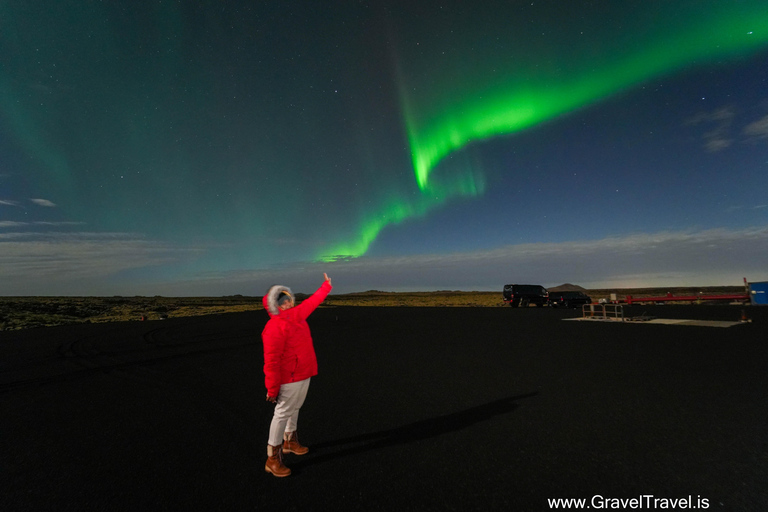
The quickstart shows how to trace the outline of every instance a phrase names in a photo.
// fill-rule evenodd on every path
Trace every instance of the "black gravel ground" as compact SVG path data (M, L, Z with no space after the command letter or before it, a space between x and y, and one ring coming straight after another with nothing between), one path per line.
M745 308L752 321L729 328L561 321L581 313L543 308L320 308L310 319L320 366L300 418L300 439L312 450L304 457L286 456L293 475L280 480L263 471L271 409L264 399L260 333L267 318L264 311L160 321L73 326L0 333L0 511L200 510L554 510L548 498L584 498L592 509L646 510L677 509L768 511L768 308ZM721 306L635 306L630 314L662 317L739 320L743 308Z

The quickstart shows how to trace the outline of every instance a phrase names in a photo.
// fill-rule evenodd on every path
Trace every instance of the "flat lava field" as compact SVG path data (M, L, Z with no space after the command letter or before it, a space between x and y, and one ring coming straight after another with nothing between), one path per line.
M122 321L158 320L173 317L181 317L263 310L261 296L234 295L221 297L121 297L0 297L0 331L83 323L98 323ZM398 292L368 291L359 293L341 294L331 294L326 300L322 307L347 306L392 307L494 307L503 305L501 292L434 291L430 292ZM593 300L609 299L613 293L621 300L630 294L634 297L656 297L671 293L677 296L705 294L744 293L744 286L709 286L711 287L649 289L585 290ZM306 294L296 293L297 299L306 298Z
M658 510L687 499L688 508L734 511L768 511L768 308L708 305L628 306L629 315L734 321L747 314L749 321L726 328L566 320L581 315L580 311L543 308L461 307L356 307L333 305L316 310L310 320L321 373L314 377L299 422L300 440L311 448L306 456L286 456L293 475L277 480L263 471L271 407L264 401L261 332L268 316L262 311L170 318L166 320L81 324L0 332L0 400L2 404L0 510L147 510L553 510L550 498L582 498L594 509L608 500L644 499Z

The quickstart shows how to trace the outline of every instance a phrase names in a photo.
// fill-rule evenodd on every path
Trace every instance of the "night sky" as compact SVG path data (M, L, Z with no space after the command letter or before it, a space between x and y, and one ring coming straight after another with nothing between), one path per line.
M260 295L275 282L311 293L329 273L336 293L370 290L499 290L507 283L602 287L739 285L743 280L768 281L768 12L764 0L425 1L131 1L32 0L0 3L0 295Z

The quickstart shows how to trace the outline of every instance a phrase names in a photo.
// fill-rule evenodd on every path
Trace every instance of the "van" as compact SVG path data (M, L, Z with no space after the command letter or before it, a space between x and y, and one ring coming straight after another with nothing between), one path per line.
M513 307L521 306L525 307L534 303L537 307L541 307L548 303L548 293L546 289L539 285L515 284L506 284L503 289L503 301Z

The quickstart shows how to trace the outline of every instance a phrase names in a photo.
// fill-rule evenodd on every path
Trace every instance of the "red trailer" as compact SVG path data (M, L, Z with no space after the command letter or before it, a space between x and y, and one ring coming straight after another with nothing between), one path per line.
M734 302L738 301L743 302L749 302L750 300L749 294L745 293L733 294L726 294L704 295L704 294L684 296L676 296L669 292L665 296L657 297L644 297L634 298L631 296L627 296L625 302L629 304L647 302L668 302L672 301L687 302L723 300Z
M746 303L750 302L749 286L745 277L744 280L745 291L743 293L723 294L716 294L706 295L702 293L696 295L680 296L676 296L669 292L665 296L657 297L648 297L634 298L631 296L627 296L625 302L629 304L647 302L668 302L672 301L685 302L710 301L720 300L734 302L741 302Z

